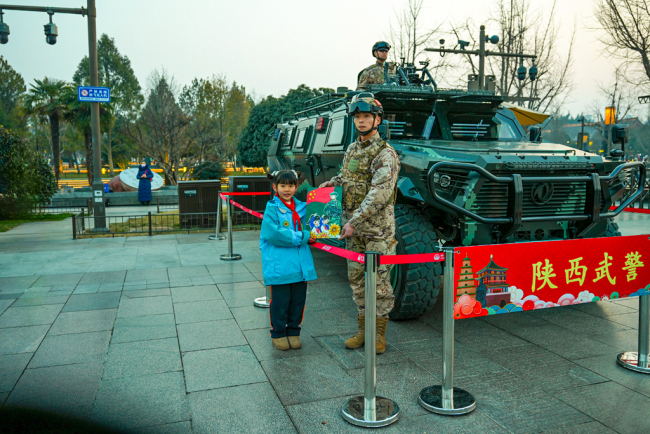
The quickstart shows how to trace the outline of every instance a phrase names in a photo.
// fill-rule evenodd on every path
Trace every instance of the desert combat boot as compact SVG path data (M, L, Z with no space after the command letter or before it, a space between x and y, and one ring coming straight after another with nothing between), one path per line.
M385 353L386 349L386 343L385 336L386 328L388 320L387 318L377 318L377 334L376 353L381 354Z
M364 345L365 333L365 316L358 316L358 326L359 328L357 333L352 337L345 341L345 347L349 349L357 349Z

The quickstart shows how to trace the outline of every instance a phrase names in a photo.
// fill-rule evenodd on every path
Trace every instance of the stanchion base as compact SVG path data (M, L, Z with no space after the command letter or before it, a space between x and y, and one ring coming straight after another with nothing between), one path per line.
M630 370L637 372L646 374L650 374L650 367L646 368L638 366L638 352L625 352L617 355L617 363L623 367Z
M430 386L421 390L419 397L419 402L422 407L431 412L443 415L461 415L469 413L476 408L476 400L472 394L462 389L453 387L453 408L449 409L443 408L442 397L442 386Z
M213 235L209 236L209 240L225 240L226 238L226 236L222 234L218 234L220 235Z
M254 298L254 306L262 308L268 308L271 306L270 305L265 297Z
M393 401L387 398L377 396L375 399L376 417L376 421L370 421L364 420L364 396L358 396L350 399L342 406L342 418L353 425L363 427L382 427L390 425L398 420L399 414L399 406Z
M229 261L239 260L241 259L241 255L237 254L231 254L233 255L225 254L224 254L220 256L221 261L222 260Z

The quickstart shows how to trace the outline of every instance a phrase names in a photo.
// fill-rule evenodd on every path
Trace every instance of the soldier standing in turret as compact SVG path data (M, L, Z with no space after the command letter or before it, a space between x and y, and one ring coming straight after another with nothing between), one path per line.
M348 147L344 157L341 172L319 187L343 186L342 207L342 224L341 239L346 239L346 249L360 253L373 251L383 254L395 254L396 247L394 206L396 185L400 166L397 154L393 148L380 138L377 129L382 120L383 108L371 92L363 92L354 96L348 110L354 117L355 126L359 134L357 140ZM390 283L390 265L382 265L378 268L377 279L377 297L376 310L377 332L377 353L382 354L386 351L385 332L389 313L394 306L393 288ZM364 343L365 319L365 288L364 265L353 261L348 260L348 275L353 293L353 299L357 305L359 330L353 337L345 341L345 347L352 349L360 348Z
M372 55L376 58L376 62L365 69L358 75L358 81L357 90L365 90L367 84L382 84L385 82L384 71L384 64L388 58L388 53L391 48L390 44L384 41L377 41L372 48ZM395 74L395 64L388 62L388 70L389 74Z

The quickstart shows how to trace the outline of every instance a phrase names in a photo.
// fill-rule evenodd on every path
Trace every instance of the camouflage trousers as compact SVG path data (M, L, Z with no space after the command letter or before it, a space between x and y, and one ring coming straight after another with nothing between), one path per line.
M394 308L394 298L393 289L390 282L390 271L393 265L381 265L378 269L376 280L376 314L377 318L388 318L388 314ZM346 249L356 252L361 253L368 251L373 251L382 254L395 254L397 243L394 237L384 240L378 240L353 236L346 239ZM348 275L353 294L353 300L357 304L358 310L360 316L365 316L365 265L348 259Z

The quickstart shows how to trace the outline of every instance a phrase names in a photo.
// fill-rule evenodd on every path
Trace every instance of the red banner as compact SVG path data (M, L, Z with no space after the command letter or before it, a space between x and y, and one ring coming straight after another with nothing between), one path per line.
M454 285L455 291L454 318L458 319L495 314L515 312L650 294L650 241L648 235L492 245L455 248Z

